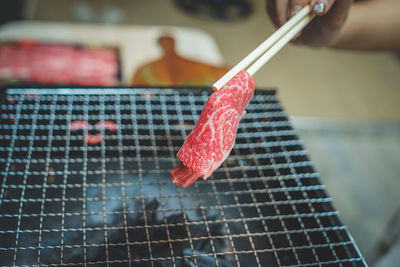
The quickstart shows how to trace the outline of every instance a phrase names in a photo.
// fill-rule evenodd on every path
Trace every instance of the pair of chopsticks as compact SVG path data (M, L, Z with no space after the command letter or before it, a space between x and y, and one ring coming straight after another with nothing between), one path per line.
M242 70L247 69L247 72L252 76L266 63L289 42L314 18L314 15L310 14L310 9L309 5L307 5L268 38L247 56L244 58L217 81L212 86L213 90L217 91L223 87L226 83ZM250 66L250 65L255 59L256 61Z

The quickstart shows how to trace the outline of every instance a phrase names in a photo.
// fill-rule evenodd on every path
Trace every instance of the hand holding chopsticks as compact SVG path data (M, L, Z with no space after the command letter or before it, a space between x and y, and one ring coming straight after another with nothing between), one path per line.
M213 90L217 91L239 72L245 68L252 76L256 72L289 42L314 18L314 15L310 14L310 7L307 5L294 16L254 50L237 64L216 82L212 86Z

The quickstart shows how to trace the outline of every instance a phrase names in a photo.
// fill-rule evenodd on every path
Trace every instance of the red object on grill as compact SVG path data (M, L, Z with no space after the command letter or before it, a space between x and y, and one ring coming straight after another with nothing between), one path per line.
M103 130L108 131L113 133L117 131L117 127L115 122L107 120L97 122L95 126L93 127L98 131L94 134L92 134L88 131L92 130L93 126L87 122L82 120L76 120L72 122L71 123L70 128L72 133L81 130L83 131L82 136L84 137L84 141L88 144L91 145L95 145L100 144L103 138L102 134Z
M101 133L97 133L94 135L93 135L89 133L85 135L84 134L84 138L86 142L90 145L96 145L101 143L102 139L102 135Z
M102 129L103 129L107 130L111 132L115 132L117 131L117 127L115 122L107 120L103 121L99 121L95 126L98 131L102 131Z
M87 129L86 130L90 129L90 124L88 122L81 120L76 120L72 122L70 126L72 132L74 132L79 130L83 130Z
M245 71L241 71L224 86L218 91L213 93L208 100L194 128L187 138L177 155L182 162L171 171L171 175L173 182L179 186L187 187L194 183L200 177L206 179L218 168L229 155L234 145L237 130L240 119L245 115L245 109L250 101L254 94L254 81L250 74Z

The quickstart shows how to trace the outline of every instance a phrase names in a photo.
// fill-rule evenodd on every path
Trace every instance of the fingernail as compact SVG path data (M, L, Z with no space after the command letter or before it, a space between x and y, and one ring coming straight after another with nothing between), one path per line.
M314 5L312 9L314 14L318 15L319 16L320 16L325 14L326 6L326 1L320 1L315 4Z
M290 17L292 17L298 13L301 9L301 6L299 5L295 5L291 7L290 13Z

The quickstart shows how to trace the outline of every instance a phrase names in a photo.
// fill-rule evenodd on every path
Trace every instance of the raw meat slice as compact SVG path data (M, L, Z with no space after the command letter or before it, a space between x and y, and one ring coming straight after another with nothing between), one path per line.
M209 98L194 128L187 138L177 155L182 162L171 171L171 175L173 182L180 186L187 187L194 183L200 177L207 179L223 162L228 156L234 145L237 130L239 121L245 114L245 109L254 94L254 81L250 74L245 71L241 71L224 86L218 92L214 92Z

